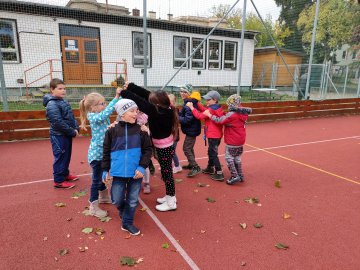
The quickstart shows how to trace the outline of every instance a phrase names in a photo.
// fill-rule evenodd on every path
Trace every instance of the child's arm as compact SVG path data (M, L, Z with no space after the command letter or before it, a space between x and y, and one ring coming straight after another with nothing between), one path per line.
M201 112L194 108L193 104L191 102L187 102L186 105L187 106L189 107L191 111L195 118L201 120L209 118Z
M46 113L47 117L55 129L60 131L64 133L66 136L73 137L77 136L78 133L77 130L69 126L63 119L59 106L54 102L50 101L47 105L46 109ZM77 124L76 122L76 127L78 127Z
M111 128L106 131L103 146L103 155L101 167L102 167L103 171L109 172L110 171L111 163L111 157L110 159L111 151L111 147L112 139L111 132L113 129Z
M215 115L211 115L210 111L209 113L208 111L208 115L211 120L218 124L224 125L230 122L231 122L230 116L234 114L233 112L228 112L227 114L220 117L219 117Z
M238 112L242 114L248 115L252 113L252 108L243 107L239 107L241 108L237 108L239 109Z
M182 109L181 113L179 115L179 120L180 124L187 124L191 122L194 118L193 114L192 113L190 108L186 106L185 105ZM183 116L180 115L185 115Z
M208 108L204 106L199 102L197 102L197 106L196 104L198 110L201 112L203 112L208 109Z
M157 114L157 111L155 105L152 104L148 102L148 101L134 93L127 90L123 90L121 93L121 95L123 98L127 98L133 100L137 105L139 109L139 110L143 112L149 116L153 116Z
M90 113L87 115L88 117L89 122L101 122L109 118L114 111L115 109L114 107L116 103L117 103L119 99L114 98L108 105L104 110L98 113Z
M142 154L140 159L138 168L136 169L135 176L139 174L136 172L140 172L143 176L145 172L145 170L149 165L152 154L152 148L151 144L150 137L146 132L141 131L140 135L141 137L141 150Z
M127 86L126 90L127 90L146 100L148 100L149 96L151 92L133 83L129 83Z

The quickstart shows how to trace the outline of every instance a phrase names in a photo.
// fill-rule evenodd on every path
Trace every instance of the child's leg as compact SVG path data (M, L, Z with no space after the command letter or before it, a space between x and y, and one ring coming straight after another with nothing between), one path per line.
M127 181L122 178L114 177L113 180L111 190L111 198L112 196L113 203L117 208L118 209L120 218L122 218L123 212L124 212L125 202L125 196Z
M236 149L236 153L234 153L235 157L235 164L237 172L241 179L243 180L244 177L242 169L241 156L243 152L243 146L241 146Z
M127 182L123 181L126 183L126 194L125 205L124 210L122 216L122 223L124 228L126 228L126 226L133 225L134 215L135 215L136 207L138 203L139 191L140 193L142 179L135 179L131 178L126 181Z
M179 167L179 161L178 157L176 153L176 149L177 145L178 142L174 142L173 147L174 145L174 154L173 159L174 165L175 167Z
M150 171L148 167L147 169L146 167L145 172L143 179L144 184L149 184L150 182Z
M95 160L91 162L90 165L92 168L92 183L90 193L90 197L89 201L92 202L99 199L99 191L102 191L106 189L106 187L104 183L102 181L102 174L101 161L97 160Z
M57 183L62 183L65 179L68 174L69 176L69 169L68 169L71 157L71 148L72 138L65 136L57 136L51 135L50 138L53 153L54 157L53 170L54 182Z
M165 148L157 148L156 150L158 154L158 158L161 170L161 173L163 181L165 182L166 194L167 195L171 196L175 196L175 187L172 169L172 160L174 153L174 149L173 144L172 146Z
M195 143L196 141L196 137L193 137L186 135L183 145L183 151L191 167L198 166L198 165L195 159L194 148Z
M208 166L210 167L215 166L215 170L217 171L221 171L221 165L218 156L218 147L221 141L221 139L213 138L209 138L208 141L209 145L208 149L209 161Z
M227 145L226 144L225 151L225 159L229 170L232 178L236 178L238 175L237 169L235 163L235 156L237 156L233 154L237 151L233 151L238 148L230 147Z

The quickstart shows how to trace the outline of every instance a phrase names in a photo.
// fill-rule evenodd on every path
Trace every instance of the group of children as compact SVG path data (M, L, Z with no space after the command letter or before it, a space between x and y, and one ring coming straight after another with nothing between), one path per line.
M50 137L54 158L53 171L55 188L72 188L78 177L71 175L68 168L71 157L72 138L78 136L80 128L86 130L86 123L89 122L92 134L88 154L88 161L92 169L92 181L89 202L90 214L97 217L105 217L108 213L98 206L102 203L112 203L117 207L122 223L121 229L133 235L140 235L140 230L133 225L134 215L143 181L144 193L150 193L149 177L150 177L149 167L154 150L160 166L162 180L165 184L165 196L157 199L156 211L169 211L176 210L177 204L173 174L188 168L188 177L193 177L199 173L211 174L213 180L224 181L224 176L218 156L218 150L223 134L223 125L226 148L225 159L232 177L226 182L230 185L244 180L240 158L245 140L245 123L252 109L240 107L240 96L234 94L228 98L227 103L229 110L225 115L219 103L220 95L217 91L211 91L202 97L206 102L206 107L200 104L201 97L199 92L192 92L192 85L186 85L179 90L185 106L179 111L175 107L175 96L161 90L151 92L132 83L117 89L114 99L107 105L103 96L97 93L89 93L80 102L80 127L77 123L68 102L64 100L66 93L64 81L53 79L50 83L51 93L43 98L47 118L50 123ZM204 138L208 145L208 163L206 168L201 170L195 159L194 146L197 138L201 133L201 120L205 121ZM183 150L189 164L181 167L175 151L179 137L179 124L185 136ZM111 124L109 118L115 109L118 115L115 123ZM107 186L110 176L112 180L110 194Z

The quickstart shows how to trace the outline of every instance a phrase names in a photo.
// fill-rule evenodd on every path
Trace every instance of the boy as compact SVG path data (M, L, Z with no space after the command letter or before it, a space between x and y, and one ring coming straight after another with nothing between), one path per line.
M224 177L221 166L218 156L218 147L221 141L222 135L223 135L222 126L210 120L210 118L202 113L207 109L211 114L219 117L223 116L222 106L218 103L220 99L220 94L216 91L212 90L202 97L202 98L206 100L206 104L207 108L198 103L198 110L194 108L193 104L190 101L186 104L191 110L195 118L200 120L205 119L205 127L204 131L205 135L205 140L208 139L208 156L209 158L207 167L201 172L212 175L210 179L217 181L224 181Z
M217 123L224 125L224 138L226 146L225 149L225 159L228 167L232 177L225 182L231 186L237 182L243 182L244 178L241 161L241 156L243 152L243 146L245 142L246 138L246 132L245 125L249 115L253 109L249 108L240 107L241 101L241 97L236 94L230 96L227 100L228 112L225 116L219 117L212 115L208 110L203 113L208 116L211 120Z
M120 218L122 219L122 230L127 231L132 235L140 235L140 230L133 225L134 216L137 204L142 181L145 171L149 164L152 153L152 150L149 136L147 132L141 131L141 127L136 123L138 111L136 103L132 100L123 98L115 104L115 109L121 119L118 124L106 131L103 147L103 157L102 161L103 179L107 179L108 174L113 177L111 192L111 196L113 203L119 211Z
M63 81L55 78L50 81L50 89L51 93L44 96L43 99L43 104L46 109L46 117L50 124L50 138L54 159L53 168L54 184L54 188L67 189L75 187L74 181L79 180L78 176L72 175L69 174L69 166L71 158L72 146L72 138L78 136L79 127L71 108L70 104L65 100L66 92L65 86Z
M186 177L193 177L201 172L201 170L195 159L194 146L196 141L196 137L201 134L201 121L194 117L189 107L185 105L189 102L193 104L197 109L197 105L200 98L192 98L190 94L192 90L192 86L188 84L180 88L180 95L184 103L182 108L179 113L179 120L181 127L182 132L186 135L183 144L183 151L188 161L188 165L183 166L182 168L190 170ZM176 172L180 171L179 168Z

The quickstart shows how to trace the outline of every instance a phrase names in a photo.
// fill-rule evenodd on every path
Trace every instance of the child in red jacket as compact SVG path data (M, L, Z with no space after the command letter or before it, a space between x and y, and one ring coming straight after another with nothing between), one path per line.
M240 107L241 99L239 95L234 94L229 97L227 101L228 109L228 113L222 117L218 117L210 112L210 110L205 111L204 114L208 116L215 123L224 125L224 138L226 146L225 149L225 159L228 167L231 174L231 178L225 182L230 185L235 183L244 181L244 177L241 164L241 155L243 152L243 146L245 142L246 136L246 132L245 125L249 115L253 109L249 108Z
M210 120L210 118L206 115L202 113L207 110L212 114L219 117L223 116L222 106L218 103L220 99L220 94L216 91L213 90L201 97L206 100L206 108L199 103L198 104L198 109L194 108L191 102L189 102L186 104L191 110L195 118L205 121L205 140L208 139L208 156L209 158L207 167L201 172L212 175L211 179L218 181L224 181L224 177L221 166L218 156L218 147L220 144L222 136L223 136L222 125Z

